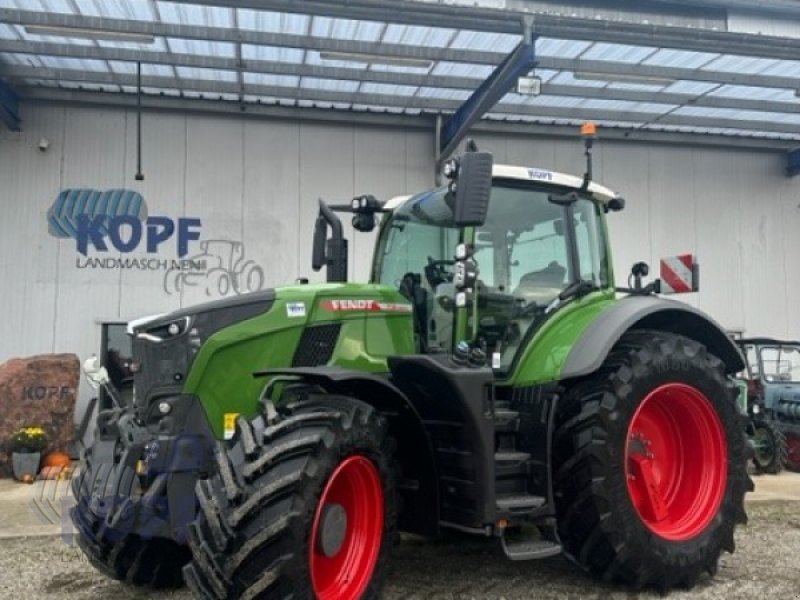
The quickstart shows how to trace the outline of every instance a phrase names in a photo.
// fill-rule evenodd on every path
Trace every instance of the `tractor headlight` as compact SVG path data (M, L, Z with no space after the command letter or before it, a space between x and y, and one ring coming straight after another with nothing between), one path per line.
M752 406L752 410L753 414L757 414L756 415L760 413L760 407L757 403Z

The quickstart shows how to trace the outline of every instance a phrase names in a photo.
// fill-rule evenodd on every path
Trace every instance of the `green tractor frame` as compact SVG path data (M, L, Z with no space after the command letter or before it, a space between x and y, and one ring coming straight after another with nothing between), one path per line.
M721 552L734 550L734 526L746 521L743 499L752 484L746 472L748 452L731 376L745 366L739 350L711 318L690 306L653 295L658 283L642 284L647 265L636 264L631 289L615 290L606 216L625 207L621 197L590 179L540 169L495 165L490 154L471 150L445 164L446 185L386 202L362 195L343 205L320 204L313 246L313 267L327 270L328 283L293 285L227 299L132 323L135 397L98 415L95 440L73 485L78 543L94 565L110 577L143 587L164 588L186 583L198 598L354 600L379 597L399 530L433 537L450 528L494 541L511 560L531 560L562 554L601 580L662 590L693 586L704 573L715 573ZM347 283L347 245L337 213L349 214L357 231L379 230L370 283ZM98 384L108 385L104 371L91 364L86 373Z

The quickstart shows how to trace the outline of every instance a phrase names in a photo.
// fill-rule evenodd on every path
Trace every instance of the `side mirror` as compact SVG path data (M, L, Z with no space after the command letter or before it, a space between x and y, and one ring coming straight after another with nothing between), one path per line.
M93 356L84 361L83 371L89 384L95 389L97 389L101 386L109 383L110 378L105 367L101 366L99 358L97 356Z
M325 247L327 235L327 225L325 219L320 215L316 220L313 240L312 253L312 267L314 271L319 271L325 263Z
M451 190L455 186L453 206L453 223L458 226L479 226L485 223L491 191L493 158L491 153L483 152L467 152L460 159L456 177L451 184Z

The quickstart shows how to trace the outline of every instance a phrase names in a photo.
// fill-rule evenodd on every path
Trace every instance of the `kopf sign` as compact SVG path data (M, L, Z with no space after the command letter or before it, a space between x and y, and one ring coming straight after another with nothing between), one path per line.
M156 253L160 244L175 235L176 225L173 219L161 216L152 216L143 221L134 215L123 215L117 216L80 214L77 218L77 228L76 235L78 252L87 256L89 242L99 251L108 251L104 230L107 229L109 241L116 250L122 253L133 252L142 241L143 234L146 238L146 249L148 253ZM177 252L179 257L186 256L189 242L200 238L201 221L197 218L177 218ZM126 236L124 229L129 228Z

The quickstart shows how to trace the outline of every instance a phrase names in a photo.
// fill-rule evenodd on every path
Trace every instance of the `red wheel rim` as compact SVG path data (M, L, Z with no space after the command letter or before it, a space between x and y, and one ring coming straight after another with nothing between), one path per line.
M309 544L309 561L312 584L316 597L322 600L357 600L366 590L376 565L382 542L384 522L384 501L380 475L371 460L355 454L341 462L330 477L320 497L314 516ZM332 556L324 550L322 539L326 507L344 511L346 515L346 527L341 544Z
M700 534L718 513L727 482L727 453L726 438L719 416L706 396L694 387L679 383L668 383L650 392L637 409L629 425L625 457L627 488L634 507L642 521L652 532L668 540L681 541L690 539Z
M792 433L785 434L787 446L787 459L786 464L787 468L793 471L800 471L800 436Z

